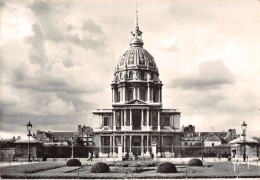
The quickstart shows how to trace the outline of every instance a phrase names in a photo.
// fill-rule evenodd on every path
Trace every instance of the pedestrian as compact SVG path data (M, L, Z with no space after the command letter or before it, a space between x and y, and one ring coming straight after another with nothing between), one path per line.
M152 160L154 159L154 155L151 151L150 155Z
M86 161L92 161L92 159L93 157L91 152L89 152L88 156L88 160Z

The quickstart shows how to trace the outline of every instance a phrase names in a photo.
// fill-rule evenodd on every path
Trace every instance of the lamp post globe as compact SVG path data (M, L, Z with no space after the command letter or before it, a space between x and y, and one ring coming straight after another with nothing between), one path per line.
M243 133L242 132L243 140L243 148L244 146L243 151L243 160L245 163L246 159L246 134L247 124L244 122L246 121L244 121L241 126Z
M29 140L28 141L28 162L30 162L30 136L32 136L31 133L32 125L29 120L29 124L28 122L27 127L28 135L27 135Z
M242 125L241 126L241 127L243 131L243 134L245 130L246 132L247 127L247 123L246 125L245 120Z

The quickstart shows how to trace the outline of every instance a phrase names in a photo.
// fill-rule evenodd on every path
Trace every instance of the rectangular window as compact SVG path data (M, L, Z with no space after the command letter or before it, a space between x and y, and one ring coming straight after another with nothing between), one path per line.
M128 92L128 101L132 101L133 99L133 89L129 89Z
M104 117L104 126L109 126L109 117Z
M145 76L145 74L142 70L141 72L141 79L144 80Z
M144 101L146 101L146 93L145 89L141 89L140 92L140 99Z
M170 126L170 117L164 117L164 126Z

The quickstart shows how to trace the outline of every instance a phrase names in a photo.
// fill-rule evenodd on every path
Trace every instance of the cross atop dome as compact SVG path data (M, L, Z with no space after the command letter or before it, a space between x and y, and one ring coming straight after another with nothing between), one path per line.
M135 26L135 30L133 31L131 31L132 39L131 37L130 46L133 47L142 47L144 43L143 44L142 37L142 31L139 30L138 21L138 10L136 10L136 15Z
M136 10L136 15L135 28L138 29L139 29L138 24L138 9L137 9ZM136 9L137 7L137 6L136 4Z

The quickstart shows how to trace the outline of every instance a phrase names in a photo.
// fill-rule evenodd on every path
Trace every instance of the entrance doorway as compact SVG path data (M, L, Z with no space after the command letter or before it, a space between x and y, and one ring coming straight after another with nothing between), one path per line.
M132 149L133 154L136 154L141 155L141 147L142 149L141 144L141 137L139 136L133 136Z
M132 118L133 122L133 130L141 130L141 111L139 110L134 110L133 113L132 117L133 119Z

